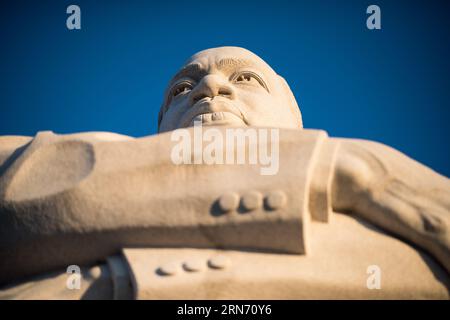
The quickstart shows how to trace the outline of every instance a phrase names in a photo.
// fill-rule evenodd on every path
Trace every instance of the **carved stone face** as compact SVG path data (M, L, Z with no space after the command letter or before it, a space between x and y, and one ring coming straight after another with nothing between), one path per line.
M220 47L202 51L192 56L176 74L169 83L159 117L159 131L163 132L185 127L193 126L194 121L202 121L203 126L213 125L242 126L256 126L294 128L302 128L301 114L293 95L284 79L278 75L260 58L246 49L235 47Z

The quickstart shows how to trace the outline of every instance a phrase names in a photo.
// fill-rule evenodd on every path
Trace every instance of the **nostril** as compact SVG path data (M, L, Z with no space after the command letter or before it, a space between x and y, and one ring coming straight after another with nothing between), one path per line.
M220 89L219 90L218 95L221 96L231 96L232 93L230 92L232 91L226 88L222 88Z
M193 97L194 104L195 103L204 98L208 96L204 94L199 94Z
M232 90L226 87L222 87L224 88L218 88L218 90L217 91L213 90L201 92L204 90L198 92L194 92L193 91L191 100L193 104L194 104L203 99L208 97L212 99L216 96L220 96L230 98L234 95L233 94Z

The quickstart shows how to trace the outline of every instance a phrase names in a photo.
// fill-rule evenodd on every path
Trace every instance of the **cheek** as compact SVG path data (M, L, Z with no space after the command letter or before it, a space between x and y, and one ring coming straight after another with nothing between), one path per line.
M188 108L188 104L183 102L179 102L175 103L173 101L164 115L162 120L162 124L167 125L176 126L180 120L181 118Z
M258 120L259 117L264 116L264 117L271 116L276 116L276 111L279 107L276 102L274 98L269 94L261 94L261 92L243 92L239 94L238 99L237 99L242 107L246 113L248 118L251 119Z
M250 125L263 126L289 127L297 127L297 121L295 116L292 112L288 103L284 100L269 94L264 94L253 92L241 92L237 100Z
M249 89L247 90L239 90L237 93L237 100L246 107L250 111L256 111L267 108L265 106L272 106L273 108L274 102L272 96L265 91L261 93L261 90Z

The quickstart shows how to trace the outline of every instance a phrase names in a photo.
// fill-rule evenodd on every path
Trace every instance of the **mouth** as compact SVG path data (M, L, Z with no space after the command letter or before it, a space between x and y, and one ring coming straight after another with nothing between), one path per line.
M196 116L190 121L190 125L192 125L196 122L201 122L203 126L204 125L227 125L232 124L237 122L241 123L243 122L242 118L231 112L220 111L218 112L213 112L203 113Z
M214 97L213 99L206 97L198 101L192 106L191 110L185 117L184 127L194 126L194 122L201 122L201 124L206 126L211 125L217 126L224 125L237 125L241 126L246 124L243 116L239 109L234 106L228 99L220 97Z

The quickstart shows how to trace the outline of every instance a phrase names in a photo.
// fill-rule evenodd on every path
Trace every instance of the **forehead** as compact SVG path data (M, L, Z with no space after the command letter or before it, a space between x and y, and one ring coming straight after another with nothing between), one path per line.
M253 53L245 49L236 47L222 47L218 48L208 49L200 52L191 57L185 65L192 63L197 63L205 67L212 67L241 66L252 66L259 67L262 69L267 69L273 72L268 64L267 64L259 57Z
M277 75L266 62L251 52L244 49L210 49L198 53L190 58L176 74L173 78L173 80L186 76L194 75L199 76L215 71L229 72L241 68L248 68L255 69L262 72L269 77Z

